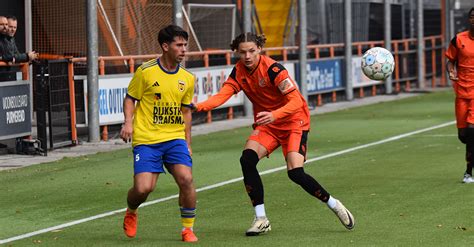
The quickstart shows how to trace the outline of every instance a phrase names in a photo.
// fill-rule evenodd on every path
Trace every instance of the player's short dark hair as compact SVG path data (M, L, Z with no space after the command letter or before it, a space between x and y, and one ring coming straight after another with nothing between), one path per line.
M473 9L472 7L468 13L468 18L471 16L474 11L474 6Z
M12 15L6 16L7 19L10 19L14 21L17 21L17 18L14 16Z
M185 39L187 42L188 38L188 33L180 27L175 25L169 25L159 31L158 36L158 41L160 45L160 46L165 43L169 43L173 42L175 37L181 37Z
M239 44L245 42L254 42L257 46L258 47L263 47L266 41L266 39L264 35L258 35L250 32L246 32L241 34L234 39L230 45L231 49L231 50L235 51L238 50Z

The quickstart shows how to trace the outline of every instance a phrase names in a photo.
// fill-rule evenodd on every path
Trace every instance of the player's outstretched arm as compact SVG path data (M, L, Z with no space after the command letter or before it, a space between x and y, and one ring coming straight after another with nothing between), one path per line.
M196 111L209 111L221 105L227 101L235 92L234 88L230 85L224 84L220 91L216 94L212 96L208 99L205 101L198 103L195 105Z

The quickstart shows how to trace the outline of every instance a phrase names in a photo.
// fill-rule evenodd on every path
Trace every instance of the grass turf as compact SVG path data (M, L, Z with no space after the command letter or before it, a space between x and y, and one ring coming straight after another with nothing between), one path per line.
M469 214L473 198L472 186L460 183L464 167L464 147L457 141L455 125L453 125L387 143L307 164L304 169L312 175L332 194L343 202L356 217L356 228L350 232L341 225L331 211L288 179L285 170L262 176L265 187L267 213L274 229L268 234L258 237L245 237L244 232L251 222L253 211L241 182L234 183L198 193L198 216L195 229L200 240L198 244L205 246L233 246L252 245L267 246L352 245L356 246L379 245L427 245L450 246L468 245L474 240L472 220ZM132 183L131 149L107 153L66 159L56 162L0 172L0 212L2 216L0 223L0 240L125 207L126 192ZM313 117L308 146L308 159L454 120L453 95L449 92L439 92L414 97L394 102L388 102L321 115ZM14 246L37 244L51 246L181 245L179 236L180 224L176 198L140 209L139 230L137 239L127 239L121 231L122 214L115 215L9 243ZM197 188L242 176L238 160L246 138L250 131L249 127L194 137L193 142L195 183ZM161 175L155 191L147 201L176 194L178 189L169 175ZM282 166L284 162L279 149L268 159L263 159L259 165L260 171Z

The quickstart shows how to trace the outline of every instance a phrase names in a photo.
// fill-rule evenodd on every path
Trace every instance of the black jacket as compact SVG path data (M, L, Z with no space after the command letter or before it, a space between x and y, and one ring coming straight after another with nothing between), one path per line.
M20 53L16 45L14 37L11 37L7 35L1 34L0 35L0 60L1 60L5 62L13 62L14 59L16 64L17 63L28 62L29 58L27 53Z
M11 37L7 35L0 34L0 61L9 62L21 63L30 61L27 53L20 53L16 45L14 37ZM18 71L18 67L4 66L0 66L0 81L16 81L16 71Z

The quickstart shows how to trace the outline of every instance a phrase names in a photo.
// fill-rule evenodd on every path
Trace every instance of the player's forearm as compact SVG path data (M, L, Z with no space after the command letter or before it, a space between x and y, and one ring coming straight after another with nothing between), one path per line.
M19 53L14 55L15 59L15 63L21 63L28 62L29 60L28 54L26 53Z
M455 67L455 63L452 61L448 59L446 65L447 65L446 68L448 72L450 72L454 71Z
M221 105L227 101L234 93L234 89L230 86L224 84L224 85L221 89L217 94L212 96L207 100L203 102L199 103L196 104L197 111L209 111Z
M124 115L124 123L129 124L127 123L132 123L133 119L134 112L135 108L135 101L132 99L128 97L125 97L123 105L124 111L123 109Z
M192 113L190 109L185 107L183 107L182 112L183 110L183 115L185 127L185 138L188 145L189 146L191 146L192 140L191 136L192 122Z
M302 100L297 90L293 90L295 91L288 93L285 97L288 101L285 105L280 108L276 110L272 111L273 117L276 119L280 119L292 114L303 107L304 105Z

